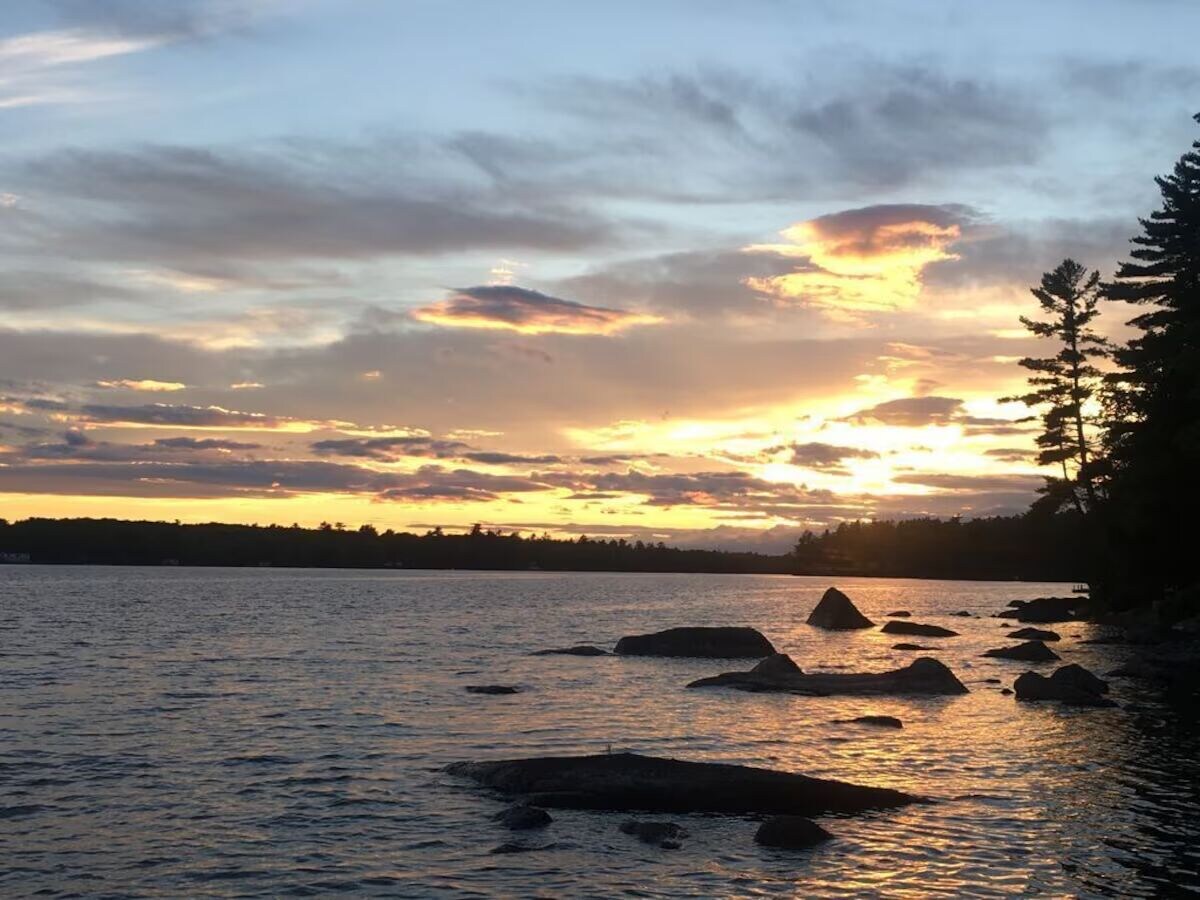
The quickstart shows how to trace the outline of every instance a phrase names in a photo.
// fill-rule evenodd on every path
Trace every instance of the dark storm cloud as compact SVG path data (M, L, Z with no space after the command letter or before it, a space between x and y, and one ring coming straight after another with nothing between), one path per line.
M415 164L406 171L375 172L362 158L369 155L364 148L319 146L300 143L252 151L153 145L123 151L65 150L25 163L23 175L32 186L74 207L69 215L46 215L43 225L54 235L38 245L83 258L151 262L188 271L221 271L226 261L287 261L309 259L367 259L389 255L432 254L481 249L577 250L609 239L608 225L585 213L554 208L528 208L460 186L438 185Z

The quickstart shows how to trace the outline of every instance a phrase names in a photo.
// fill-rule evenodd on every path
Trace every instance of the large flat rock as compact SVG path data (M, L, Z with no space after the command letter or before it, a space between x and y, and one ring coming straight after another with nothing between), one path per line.
M679 627L649 634L622 637L617 644L614 652L620 655L674 657L725 658L760 658L772 655L776 651L770 641L755 629L748 627Z
M730 672L697 680L689 684L688 688L725 687L754 692L785 692L822 696L844 694L856 695L909 694L955 695L969 692L948 667L936 659L926 657L918 658L904 668L878 673L804 673L785 656L780 654L765 660L748 672Z
M959 636L958 632L940 626L904 621L888 621L881 629L883 633L910 635L929 637L950 637Z
M541 757L451 764L445 771L508 794L519 794L541 807L676 813L821 815L897 807L921 800L915 796L888 788L871 787L774 770L727 764L695 762L625 753L563 757Z

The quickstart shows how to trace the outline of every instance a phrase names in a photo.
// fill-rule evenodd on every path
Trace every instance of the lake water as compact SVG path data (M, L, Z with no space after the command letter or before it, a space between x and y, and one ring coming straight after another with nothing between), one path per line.
M1010 600L1068 592L1064 585L841 578L839 585L873 619L897 608L964 633L947 641L818 631L803 624L828 579L765 576L0 567L0 895L298 897L335 890L402 897L1148 896L1200 890L1200 744L1195 721L1171 710L1148 687L1114 679L1120 709L1068 710L1053 704L1017 704L987 677L1010 683L1028 664L980 658L982 650L1006 644L994 614ZM757 765L913 791L939 802L857 817L820 819L836 838L811 851L787 854L754 845L755 821L737 818L674 816L692 835L675 852L649 847L617 831L625 815L557 810L550 828L518 839L555 846L532 854L495 856L488 850L515 837L489 820L503 801L440 771L453 760L604 751L608 749ZM934 645L972 693L950 698L821 698L683 689L692 678L750 665L718 661L529 656L531 650L585 642L609 646L620 636L684 624L745 624L757 627L808 671L883 670L908 663L914 655L889 649L899 639ZM1126 648L1078 643L1092 626L1067 623L1058 653L1099 673L1120 663ZM831 723L868 712L902 717L903 731ZM480 682L521 685L518 696L477 696L463 688Z

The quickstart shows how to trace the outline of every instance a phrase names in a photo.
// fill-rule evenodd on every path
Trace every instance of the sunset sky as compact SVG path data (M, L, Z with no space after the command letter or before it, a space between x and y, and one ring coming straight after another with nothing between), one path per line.
M0 25L0 514L362 525L409 530L465 527L654 539L687 546L785 550L800 532L855 518L1014 513L1027 507L1041 481L1025 407L997 401L1022 385L1017 358L1039 350L1017 321L1038 309L1027 287L1068 254L1108 276L1158 197L1154 181L1193 140L1200 93L1200 4L1185 2L677 2L597 3L382 0L6 0ZM1127 311L1106 309L1103 328L1117 334Z

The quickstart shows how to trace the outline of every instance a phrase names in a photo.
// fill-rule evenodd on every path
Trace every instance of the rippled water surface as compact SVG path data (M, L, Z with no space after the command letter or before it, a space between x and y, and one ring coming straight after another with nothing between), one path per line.
M1010 600L1066 592L1064 585L847 579L839 583L865 613L881 621L894 608L963 633L943 641L862 632L831 635L803 624L827 580L766 576L68 568L0 566L0 895L301 896L335 890L392 896L633 897L730 896L1148 896L1200 890L1200 769L1196 723L1133 682L1112 682L1121 709L1070 711L1051 704L1017 704L999 691L1029 665L979 657L983 649L1006 644L994 614ZM503 801L439 771L450 761L548 753L602 752L610 747L684 758L753 764L903 789L936 798L937 803L822 822L837 838L810 852L788 853L757 847L750 819L676 816L691 834L679 851L660 851L619 833L620 814L556 811L549 829L520 839L554 846L531 854L496 856L489 849L514 837L489 820ZM714 661L529 656L529 651L584 641L609 646L621 635L686 624L755 625L808 671L879 671L908 663L914 655L889 649L899 640L931 644L972 691L952 698L821 698L683 689L690 679L749 664ZM1091 626L1067 623L1058 653L1101 673L1122 661L1124 647L1079 644ZM897 715L903 731L832 723L865 712ZM480 682L520 685L515 696L479 696L463 690Z

